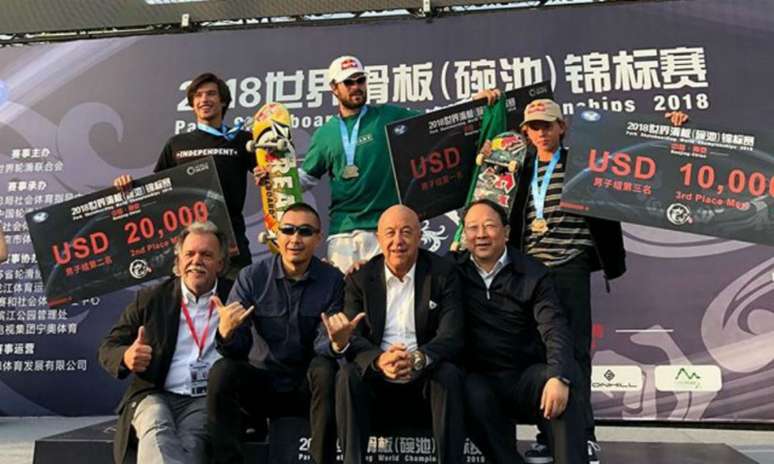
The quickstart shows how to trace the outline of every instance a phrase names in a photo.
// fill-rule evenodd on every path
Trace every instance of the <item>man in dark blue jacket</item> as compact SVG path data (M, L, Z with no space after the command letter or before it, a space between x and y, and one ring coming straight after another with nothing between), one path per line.
M326 312L340 312L342 305L344 283L342 273L313 255L321 240L319 215L310 205L299 203L290 206L282 216L278 234L279 255L272 255L243 269L239 274L226 305L216 301L220 318L217 337L218 349L225 357L214 365L210 374L208 389L209 426L215 463L243 463L241 433L244 429L242 410L252 418L260 420L277 415L298 415L306 404L310 406L311 432L311 454L317 464L334 463L336 448L334 401L335 360L323 357L315 357L314 342L322 330L321 315ZM327 335L320 340L327 343Z

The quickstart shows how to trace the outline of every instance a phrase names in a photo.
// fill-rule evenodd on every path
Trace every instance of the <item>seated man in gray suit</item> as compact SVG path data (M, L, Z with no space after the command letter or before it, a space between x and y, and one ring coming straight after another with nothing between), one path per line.
M458 277L453 264L428 251L419 249L421 233L418 216L410 209L400 204L385 210L378 223L377 237L382 253L369 261L346 279L344 312L323 318L331 341L328 345L318 345L318 350L331 355L345 356L350 362L339 371L336 388L336 416L345 464L363 463L366 452L372 416L379 416L379 420L398 419L401 424L411 420L411 416L431 414L439 462L446 464L462 463L465 434L463 419L463 382L461 372L455 365L463 346L462 311Z

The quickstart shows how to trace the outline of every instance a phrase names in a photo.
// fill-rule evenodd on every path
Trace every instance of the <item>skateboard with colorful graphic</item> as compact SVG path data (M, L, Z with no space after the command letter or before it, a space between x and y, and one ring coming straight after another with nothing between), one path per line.
M258 167L268 171L268 178L260 187L265 229L258 237L259 242L266 244L271 252L278 253L277 238L281 217L289 205L303 200L295 150L290 134L291 118L290 113L283 105L276 103L267 103L255 113L252 125L252 140L247 143L247 151L255 153Z
M489 154L479 153L476 158L476 166L474 170L465 208L474 201L486 198L502 206L509 215L516 196L517 188L527 152L527 144L522 135L513 131L509 131L499 134L491 140L491 150ZM462 220L460 221L451 246L452 251L464 249Z

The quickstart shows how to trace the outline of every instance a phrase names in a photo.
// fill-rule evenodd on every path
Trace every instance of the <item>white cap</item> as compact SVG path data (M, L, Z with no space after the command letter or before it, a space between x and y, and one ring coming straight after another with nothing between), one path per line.
M342 56L335 59L330 65L328 71L328 83L339 83L352 76L358 74L366 73L360 60L353 56Z

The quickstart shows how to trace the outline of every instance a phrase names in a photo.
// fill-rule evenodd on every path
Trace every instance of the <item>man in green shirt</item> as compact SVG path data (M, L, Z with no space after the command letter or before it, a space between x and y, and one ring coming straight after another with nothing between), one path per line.
M420 113L392 105L367 105L367 79L365 70L360 60L352 56L343 56L334 60L329 67L328 76L331 90L338 100L338 115L332 118L315 132L303 163L301 175L305 187L314 185L326 173L330 178L331 200L329 214L330 221L327 256L329 261L341 269L346 270L355 262L368 259L378 253L379 249L375 234L378 219L382 212L399 201L394 179L385 128L388 123L414 116Z
M421 113L393 105L367 105L367 77L365 69L360 60L353 56L341 56L333 61L328 70L328 79L331 90L338 100L338 115L330 119L314 133L300 172L302 185L307 189L316 184L325 173L330 177L331 200L329 212L330 221L327 254L328 261L346 272L355 262L367 260L380 252L375 233L380 215L389 207L399 203L399 199L386 135L385 126L395 121L412 117ZM474 98L487 98L491 104L496 98L494 91L485 90L476 94Z

